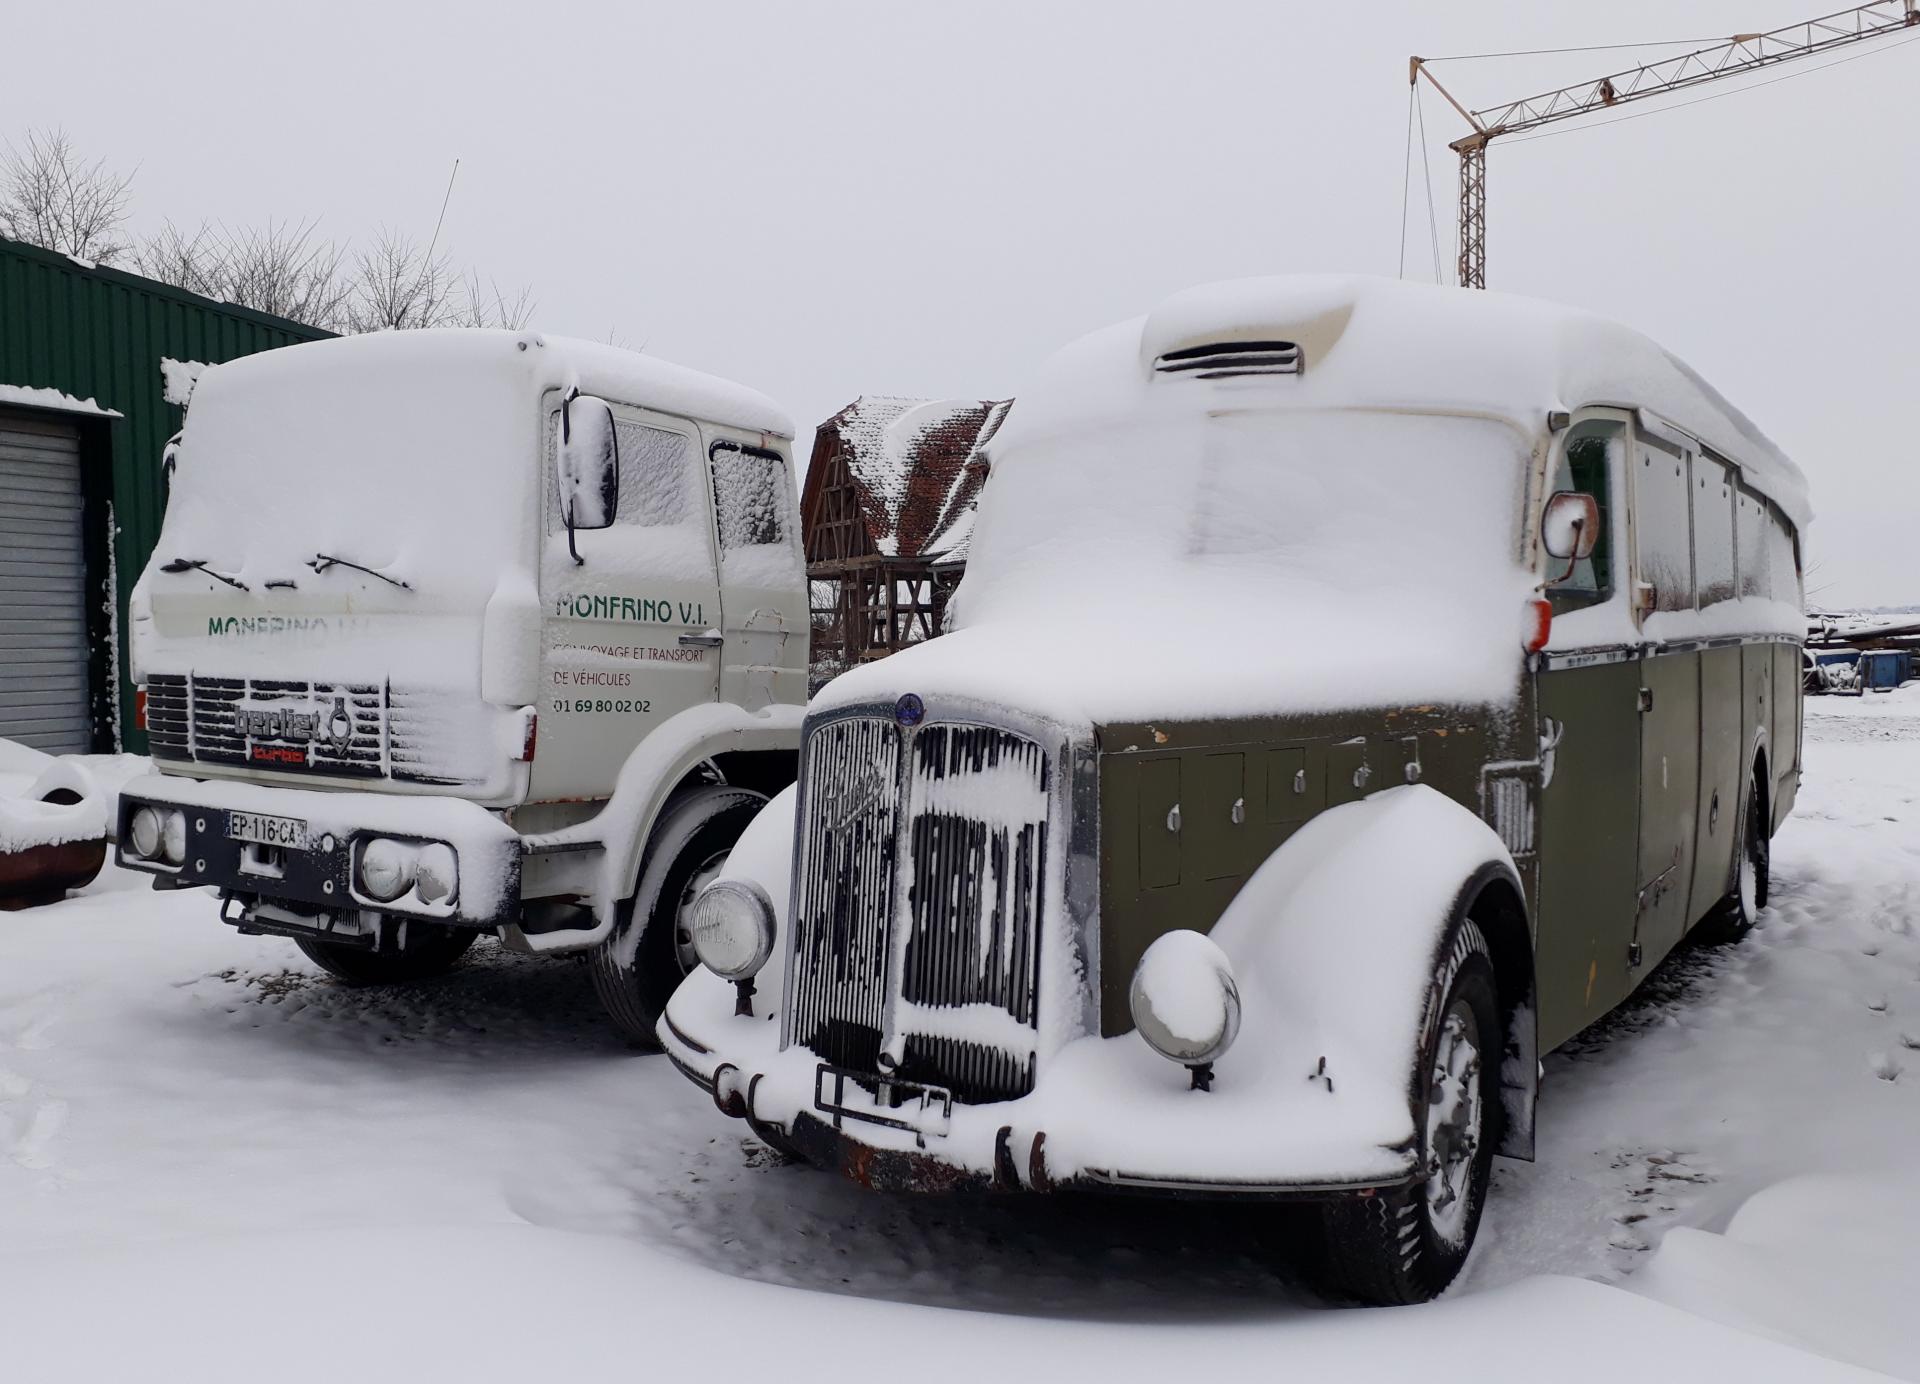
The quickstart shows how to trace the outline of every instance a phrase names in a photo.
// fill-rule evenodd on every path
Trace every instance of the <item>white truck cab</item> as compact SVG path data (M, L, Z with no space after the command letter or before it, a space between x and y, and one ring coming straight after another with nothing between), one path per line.
M596 983L614 1018L640 1042L693 957L679 920L680 900L712 876L759 803L793 779L806 682L808 621L787 416L758 392L624 350L526 332L451 330L383 334L300 345L214 367L200 379L187 427L169 456L173 486L159 544L132 597L130 647L156 770L121 795L118 860L168 888L214 886L241 931L287 935L328 971L357 982L416 978L449 967L481 931L531 951L594 950Z

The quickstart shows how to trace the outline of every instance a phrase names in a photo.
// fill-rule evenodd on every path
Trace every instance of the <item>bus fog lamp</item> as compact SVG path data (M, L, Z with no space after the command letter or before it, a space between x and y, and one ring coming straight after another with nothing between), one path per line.
M703 965L724 979L739 982L750 980L769 960L774 942L775 923L772 905L765 891L748 879L721 879L703 890L692 907L691 923L694 951Z
M1134 973L1129 996L1132 1018L1143 1040L1161 1056L1190 1068L1195 1089L1210 1089L1213 1064L1228 1051L1238 1033L1241 1016L1240 992L1227 955L1210 938L1190 930L1178 930L1162 935L1147 949Z
M162 816L161 853L166 861L175 865L182 864L186 857L186 820L183 810L168 810Z

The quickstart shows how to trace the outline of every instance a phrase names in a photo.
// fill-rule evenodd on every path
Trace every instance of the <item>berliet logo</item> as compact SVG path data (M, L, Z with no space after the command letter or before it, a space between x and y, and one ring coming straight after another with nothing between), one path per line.
M351 745L354 727L344 695L335 695L330 715L322 708L301 711L279 706L264 707L243 705L236 708L236 727L242 736L255 740L304 741L326 740L336 753L344 753Z
M845 829L862 816L885 795L889 787L888 778L878 765L870 763L860 768L822 803L822 812L829 832L837 833Z

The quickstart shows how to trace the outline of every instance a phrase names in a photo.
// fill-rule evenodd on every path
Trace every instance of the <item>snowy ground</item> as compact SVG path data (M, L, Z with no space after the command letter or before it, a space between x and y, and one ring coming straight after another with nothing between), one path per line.
M1861 1367L1920 1380L1920 1171L1920 829L1920 690L1811 704L1806 789L1775 850L1776 904L1740 947L1676 957L1625 1013L1550 1060L1540 1161L1498 1165L1496 1195L1466 1279L1438 1306L1392 1312L1330 1310L1265 1271L1239 1217L1203 1220L1127 1202L955 1202L884 1197L771 1160L658 1058L628 1054L604 1028L579 965L485 952L445 982L380 994L320 979L287 942L240 938L216 922L210 897L153 894L113 871L83 898L0 920L0 1378L559 1379L572 1370L738 1380L766 1366L809 1379L907 1372L935 1380L1096 1368L1112 1378L1164 1378L1199 1367L1236 1376L1405 1379L1866 1378Z

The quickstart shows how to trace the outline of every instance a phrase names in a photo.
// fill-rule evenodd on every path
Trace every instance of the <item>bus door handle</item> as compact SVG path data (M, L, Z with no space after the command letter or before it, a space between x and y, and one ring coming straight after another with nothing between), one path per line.
M683 633L678 638L678 644L683 647L714 649L721 647L724 642L724 636L714 630L700 634Z
M1638 708L1640 712L1645 713L1650 712L1653 708L1654 702L1653 689L1645 687L1641 687L1638 693Z

